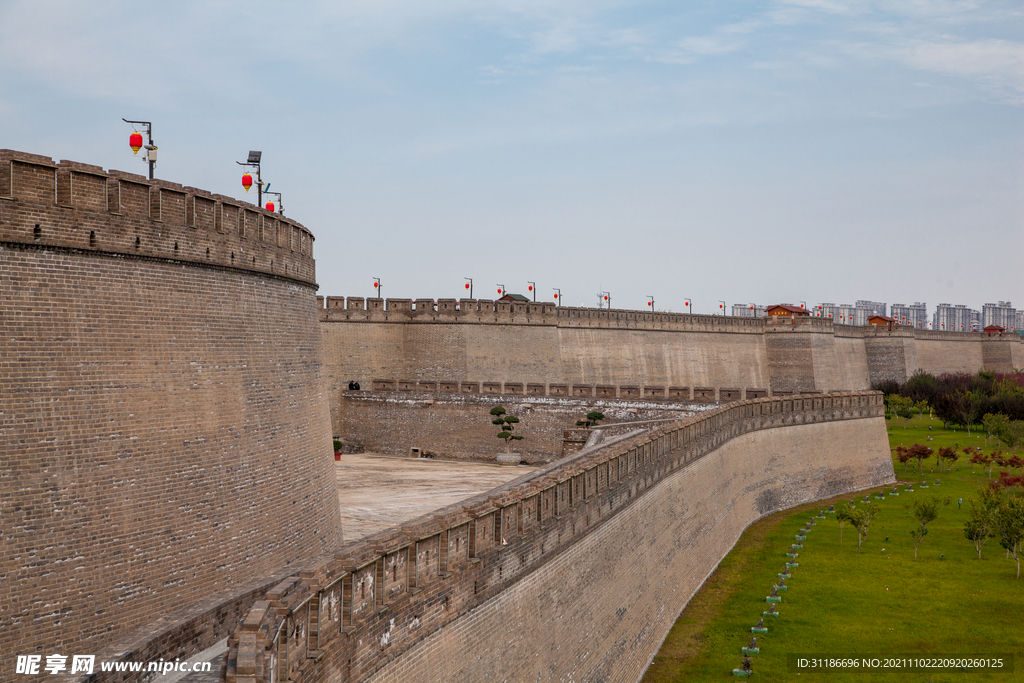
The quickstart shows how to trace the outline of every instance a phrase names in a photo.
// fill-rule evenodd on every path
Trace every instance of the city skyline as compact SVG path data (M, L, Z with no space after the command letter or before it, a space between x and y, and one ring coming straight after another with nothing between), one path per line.
M379 277L386 297L463 297L463 278L474 277L478 298L501 282L517 292L536 281L539 300L551 301L556 287L567 305L593 305L596 291L611 291L616 306L644 310L651 295L660 309L718 313L718 302L810 300L971 302L1024 301L1018 276L1024 245L1024 116L1024 11L1018 3L932 4L783 0L740 6L680 7L653 2L539 3L308 3L281 14L271 3L190 3L137 7L15 0L0 6L5 77L0 84L0 146L145 175L146 164L128 148L129 119L151 121L159 155L155 176L255 203L256 191L243 191L241 162L251 149L263 151L262 177L281 193L287 214L313 230L321 295L370 296Z

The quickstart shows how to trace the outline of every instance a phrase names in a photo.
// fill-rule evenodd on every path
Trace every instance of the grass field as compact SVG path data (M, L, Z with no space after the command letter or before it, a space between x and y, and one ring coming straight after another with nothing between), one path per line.
M938 471L934 457L925 461L923 475L894 462L901 495L876 501L873 494L893 488L873 489L777 513L752 525L680 616L643 680L648 683L729 680L742 659L741 650L751 639L750 629L769 607L765 600L784 565L798 529L827 505L870 495L879 512L858 555L856 531L846 524L842 538L833 514L817 520L798 554L775 618L765 617L768 633L758 635L759 654L751 655L755 681L905 681L1024 680L1024 655L1015 660L1014 673L934 672L865 669L794 672L788 669L787 654L821 657L889 655L909 658L957 655L1019 655L1024 645L1024 577L1015 579L1016 565L994 538L988 541L979 560L971 542L962 535L969 501L988 480L987 470L974 472L962 457L952 472ZM977 434L942 429L942 422L925 417L912 420L906 429L901 419L890 420L890 447L923 442L935 449L956 443L992 450ZM916 560L910 530L917 525L905 505L913 496L950 496L952 501L929 526ZM903 492L907 482L914 482L914 492ZM920 488L920 481L927 480L929 488Z

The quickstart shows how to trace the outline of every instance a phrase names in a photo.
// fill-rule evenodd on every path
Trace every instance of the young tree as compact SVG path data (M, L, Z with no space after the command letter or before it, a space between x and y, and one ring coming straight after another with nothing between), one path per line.
M925 410L929 410L929 403L925 400L919 400L914 403L914 407L919 413L919 417L923 418L923 413Z
M1012 457L1007 460L1008 466L1014 469L1024 470L1024 460L1014 454Z
M987 456L984 464L988 464L988 478L991 478L992 474L992 470L995 465L999 464L999 461L1001 461L1003 456L1002 451L994 451Z
M971 427L978 422L981 416L982 407L986 399L986 395L981 389L965 392L964 399L960 405L958 413L958 420L967 430L969 439L971 435Z
M951 497L941 500L937 497L927 498L916 498L908 507L918 523L918 528L910 530L910 534L914 538L915 548L915 560L917 557L919 545L928 532L926 525L937 518L940 511L951 502Z
M969 457L969 461L972 465L972 474L975 473L974 465L979 465L984 466L988 464L989 460L988 456L982 453L980 449L972 449L970 446L964 449L965 456Z
M505 441L506 445L506 454L510 453L510 445L512 440L522 440L524 437L520 435L514 435L513 432L515 424L519 423L519 418L511 415L506 415L507 411L502 406L496 406L490 410L490 415L495 416L491 423L501 427L502 431L497 436Z
M940 447L938 454L937 459L942 460L946 460L947 464L947 472L951 471L953 465L958 461L959 453L955 447Z
M933 449L927 446L920 444L915 444L909 448L910 456L918 461L918 473L923 475L922 461L932 455Z
M592 426L597 425L599 421L605 418L604 414L598 411L592 411L587 414L585 418L576 422L576 425L588 429Z
M843 528L845 524L851 521L851 513L853 509L852 504L848 501L839 506L835 511L835 518L839 525L840 531L840 543L842 543Z
M911 399L894 393L893 395L887 396L885 400L889 401L889 406L892 413L903 419L905 429L908 425L908 421L913 417L915 408L915 402Z
M901 464L905 464L904 465L906 473L908 463L912 458L907 447L901 446L897 446L895 450L897 458Z
M991 438L995 438L1001 441L1001 436L1004 430L1009 424L1009 419L1006 415L998 413L995 414L989 413L982 418L982 424L986 431L986 446Z
M964 532L965 537L973 542L980 561L982 548L989 538L996 536L996 527L997 515L1001 498L999 494L990 489L983 489L981 491L981 500L969 499L969 516L965 523Z
M1006 447L1011 448L1014 455L1017 449L1024 440L1024 421L1020 420L1009 421L1001 433L1001 440Z
M1016 578L1019 579L1020 573L1020 556L1024 539L1024 498L1012 497L999 507L996 524L1001 546L1005 548L1008 552L1015 559L1017 566Z
M849 520L852 526L857 530L858 536L858 553L860 553L862 544L867 536L868 528L873 520L877 516L878 510L874 506L869 503L850 511Z

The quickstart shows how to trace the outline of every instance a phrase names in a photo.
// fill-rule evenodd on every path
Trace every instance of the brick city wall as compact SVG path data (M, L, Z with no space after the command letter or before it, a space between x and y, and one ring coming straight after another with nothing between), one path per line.
M512 451L520 454L526 464L546 463L563 456L563 430L572 429L589 411L598 410L606 415L606 424L683 417L710 406L691 402L617 399L614 387L608 387L612 397L599 399L570 396L523 396L521 389L519 394L444 393L421 391L346 391L341 399L339 431L335 434L348 442L375 453L408 456L412 447L418 448L426 457L494 462L497 454L505 451L504 442L495 437L499 430L491 422L490 408L501 405L522 421L515 425L514 433L525 438L512 444Z
M212 645L233 627L239 603L287 565L335 547L342 539L331 455L328 398L322 390L322 344L318 329L311 234L295 222L190 188L3 149L0 153L0 508L4 540L0 552L0 671L13 673L16 654L184 655Z
M765 514L804 502L894 480L886 436L881 393L862 392L737 402L552 464L482 495L341 548L332 559L312 564L279 584L254 605L230 641L225 673L228 683L252 683L280 680L305 682L492 680L637 680L681 609L750 522Z
M325 358L335 429L341 393L351 380L365 386L378 378L431 383L455 382L633 386L722 387L746 392L781 394L811 391L862 390L883 379L908 378L919 369L939 374L947 372L1010 371L1014 358L1024 359L1024 343L1018 338L1001 340L1010 349L983 353L982 346L991 342L981 333L939 332L902 328L835 326L829 318L748 318L565 307L547 303L514 303L485 300L376 299L329 297L320 299Z

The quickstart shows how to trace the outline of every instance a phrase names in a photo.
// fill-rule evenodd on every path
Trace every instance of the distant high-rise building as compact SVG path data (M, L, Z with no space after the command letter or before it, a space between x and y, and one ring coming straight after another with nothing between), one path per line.
M947 303L941 303L937 306L933 321L933 329L937 330L958 331L970 331L980 329L981 316L979 312L962 305L951 305Z
M887 303L858 300L855 305L854 318L853 324L862 326L867 324L868 318L874 315L886 316Z
M916 302L911 305L907 305L895 303L891 306L891 315L900 325L906 325L921 329L926 329L928 324L928 316L926 303Z
M739 317L764 317L765 315L766 305L750 304L732 304L732 315Z
M982 328L991 325L997 325L1005 328L1008 330L1016 327L1017 312L1009 301L1000 301L996 304L990 303L985 303L982 308L981 325Z
M831 318L835 324L840 324L851 325L856 324L855 320L857 307L849 304L820 303L819 306L822 317Z

